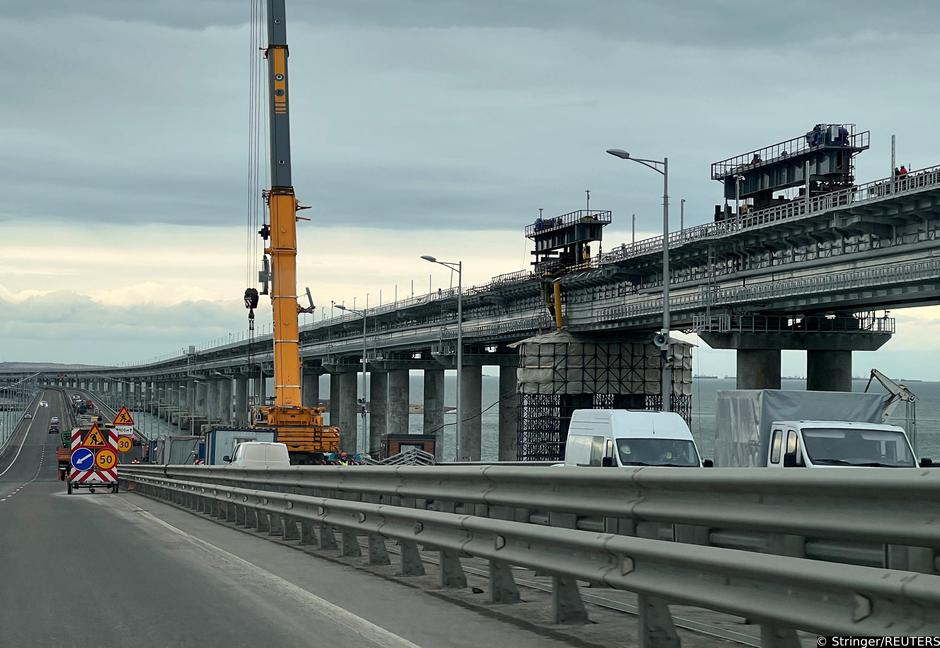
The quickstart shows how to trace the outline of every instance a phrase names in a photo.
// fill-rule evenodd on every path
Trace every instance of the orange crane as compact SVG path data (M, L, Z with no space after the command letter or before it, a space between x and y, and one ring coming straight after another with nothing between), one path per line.
M298 305L296 273L298 205L291 178L288 78L288 51L286 33L285 0L267 0L267 46L264 51L267 66L271 187L264 193L270 219L258 232L264 241L264 270L260 277L264 289L261 294L267 294L269 279L273 316L274 385L274 403L271 407L261 403L252 413L252 427L275 430L276 440L286 444L293 463L309 463L320 453L339 451L339 432L337 428L323 426L323 408L303 406L302 399L298 313L314 311L308 288L309 308ZM259 297L258 289L250 288L245 291L245 304L252 324Z

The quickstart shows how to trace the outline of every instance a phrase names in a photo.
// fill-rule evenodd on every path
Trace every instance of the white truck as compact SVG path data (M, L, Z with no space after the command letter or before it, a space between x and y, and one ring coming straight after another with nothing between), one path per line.
M715 464L722 467L763 467L780 468L803 467L891 467L914 468L918 462L904 428L883 423L890 397L869 393L825 392L778 390L730 390L718 392ZM931 459L922 459L920 466L932 466Z
M616 409L581 409L573 412L567 436L564 466L602 466L613 467L658 466L701 467L712 465L710 460L702 461L691 432L683 419L674 412L640 411Z
M227 456L223 457L223 461L237 468L285 468L290 466L290 460L287 445L283 443L255 441L247 441L236 444L232 457Z

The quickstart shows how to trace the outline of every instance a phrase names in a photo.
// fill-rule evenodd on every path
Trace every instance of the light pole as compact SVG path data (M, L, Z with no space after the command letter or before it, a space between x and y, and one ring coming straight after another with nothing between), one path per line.
M362 374L361 381L362 398L361 415L363 431L361 437L357 435L357 452L362 453L366 452L369 445L367 438L369 433L367 425L367 413L366 409L367 397L366 375L367 373L367 330L366 309L360 310L347 307L341 304L333 304L340 310L354 313L362 316L363 328ZM367 295L367 304L368 302L368 293Z
M740 189L741 183L746 179L745 176L739 174L734 176L735 182L735 216L736 218L740 216Z
M452 262L439 261L434 256L422 255L421 259L447 267L452 271L456 271L458 275L457 316L457 345L456 370L457 374L456 389L455 461L460 461L460 455L462 424L463 415L461 390L462 386L463 351L462 336L462 261Z
M671 382L672 378L669 353L670 341L670 312L669 293L670 283L669 260L668 157L664 157L662 161L632 157L628 152L621 149L608 149L607 153L621 159L635 162L653 170L663 176L663 313L661 337L661 347L662 362L661 379L662 411L670 411L672 388Z

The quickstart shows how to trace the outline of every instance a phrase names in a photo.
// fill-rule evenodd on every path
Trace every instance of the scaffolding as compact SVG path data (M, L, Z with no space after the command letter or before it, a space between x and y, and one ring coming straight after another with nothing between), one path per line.
M518 372L518 389L520 396L520 419L517 446L518 459L524 461L563 461L568 428L573 410L599 408L659 410L662 404L661 387L662 356L658 347L644 338L589 338L562 332L533 337L516 344L520 353L520 368ZM671 345L673 388L670 408L690 423L692 384L692 345L673 339Z

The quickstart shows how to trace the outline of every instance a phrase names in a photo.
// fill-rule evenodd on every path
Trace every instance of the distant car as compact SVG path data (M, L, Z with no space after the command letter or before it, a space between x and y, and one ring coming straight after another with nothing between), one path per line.
M42 407L47 407L48 405L48 403L47 402L43 400L44 401L40 401L39 406Z
M60 422L58 417L51 417L50 422L52 424L57 424Z
M32 413L28 412L26 412L23 417L25 419L32 419L33 417Z

